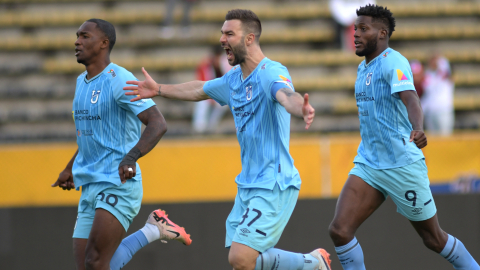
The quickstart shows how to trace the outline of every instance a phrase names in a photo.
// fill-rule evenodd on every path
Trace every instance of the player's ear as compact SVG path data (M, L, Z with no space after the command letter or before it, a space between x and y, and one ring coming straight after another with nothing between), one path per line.
M387 38L388 36L388 31L386 29L382 28L381 30L380 28L380 33L379 38L382 40Z
M249 33L251 34L246 35L245 40L245 42L247 46L252 44L253 42L254 44L255 39L255 35L253 33Z
M109 41L106 37L106 39L102 40L101 48L103 49L108 48L109 48Z

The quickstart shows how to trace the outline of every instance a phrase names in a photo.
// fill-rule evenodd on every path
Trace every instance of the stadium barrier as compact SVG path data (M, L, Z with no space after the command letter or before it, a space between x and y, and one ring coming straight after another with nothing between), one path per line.
M144 191L143 203L208 202L232 201L236 193L235 177L241 170L239 145L234 138L218 140L163 140L147 155L139 160L142 172ZM3 192L0 198L0 207L63 206L75 206L78 202L80 192L68 191L49 187L56 179L76 150L76 144L42 144L40 145L2 145L0 149L0 162L6 169L0 178ZM333 135L317 137L298 137L291 140L290 150L302 178L301 199L334 198L338 196L348 176L360 140L359 136L343 135ZM466 175L480 175L480 135L470 134L456 134L455 136L444 138L429 136L429 144L424 150L431 183L439 183L452 182ZM165 193L160 191L168 189Z

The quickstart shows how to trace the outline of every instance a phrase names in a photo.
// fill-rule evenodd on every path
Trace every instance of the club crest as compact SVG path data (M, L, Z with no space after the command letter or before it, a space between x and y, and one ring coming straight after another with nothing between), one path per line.
M246 97L247 101L250 101L252 99L253 93L252 86L247 86L246 89Z
M366 84L367 86L370 85L373 73L368 73L367 76L366 80Z
M101 90L93 90L92 93L91 102L92 104L96 104L98 101Z

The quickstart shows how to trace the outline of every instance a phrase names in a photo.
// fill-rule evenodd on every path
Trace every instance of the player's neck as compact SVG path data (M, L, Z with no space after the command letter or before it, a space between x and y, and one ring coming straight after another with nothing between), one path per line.
M241 69L242 71L243 79L246 79L255 69L258 65L265 57L265 56L259 47L258 49L255 49L248 53L244 62L240 64Z
M389 47L388 44L382 44L384 45L379 45L375 51L369 55L365 56L365 58L366 64L367 64L374 59L379 55L385 50Z
M86 66L87 74L87 80L89 80L94 77L98 75L100 73L111 63L109 57L108 57L101 61L96 61L90 64L84 65Z

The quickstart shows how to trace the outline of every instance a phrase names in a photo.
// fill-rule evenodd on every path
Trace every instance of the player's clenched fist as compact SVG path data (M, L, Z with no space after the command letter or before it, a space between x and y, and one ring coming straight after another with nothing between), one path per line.
M416 146L421 149L427 145L427 140L426 136L422 130L413 130L411 133L409 142L410 141L411 143L413 141L416 145Z

